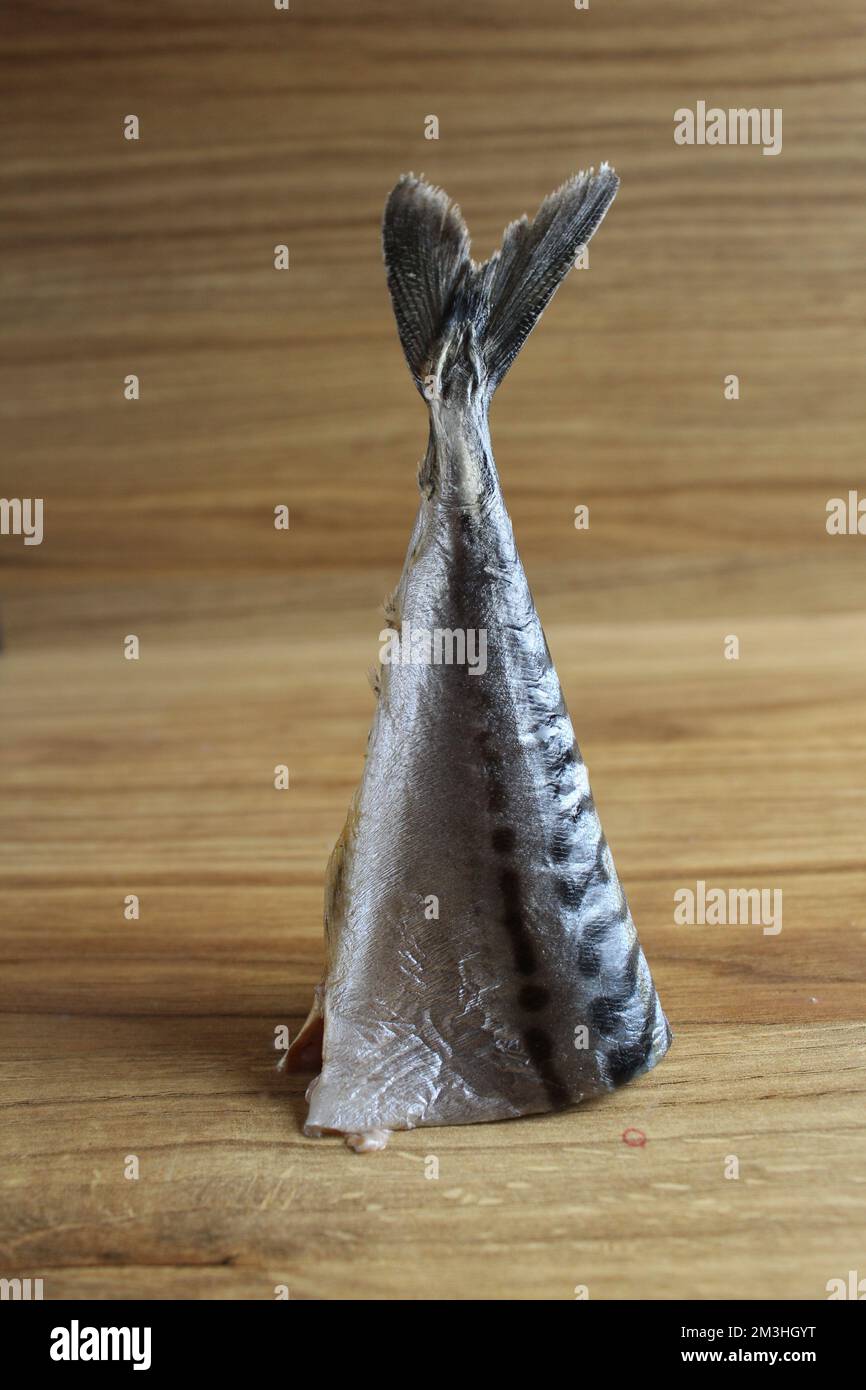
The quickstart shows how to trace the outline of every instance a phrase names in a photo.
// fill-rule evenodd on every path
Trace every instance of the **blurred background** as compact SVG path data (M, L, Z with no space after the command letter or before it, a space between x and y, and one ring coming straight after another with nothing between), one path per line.
M127 5L46 2L3 7L2 496L44 499L43 544L0 535L0 750L4 772L2 1027L15 1125L2 1171L15 1196L1 1265L50 1274L50 1296L261 1296L262 1280L289 1277L299 1296L566 1297L588 1267L595 1296L814 1297L863 1250L847 1210L862 1182L862 1075L864 644L863 537L827 535L826 504L864 483L864 20L861 4L616 0L399 4L397 0L163 0ZM436 1153L452 1149L453 1201L417 1191L430 1136L411 1135L367 1168L299 1137L303 1096L273 1072L273 1028L298 1025L320 970L324 865L360 771L374 701L365 680L414 516L427 420L403 362L385 286L378 229L385 196L402 171L422 172L462 205L478 260L492 253L504 227L576 170L605 159L623 183L584 269L568 277L494 400L492 438L517 539L639 931L679 1042L654 1077L583 1116L436 1134ZM696 882L784 890L784 931L674 926L673 892ZM783 108L783 151L674 144L674 111L707 106ZM507 1188L527 1181L515 1144L544 1149L530 1211ZM615 1237L624 1212L653 1252L639 1272ZM118 1154L147 1150L152 1186L120 1181ZM618 1136L629 1122L652 1133L639 1177ZM719 1182L723 1154L748 1154L751 1187ZM575 1211L568 1177L578 1164L593 1197L590 1211ZM363 1288L345 1275L339 1242L366 1261ZM441 1247L438 1203L464 1212ZM400 1220L405 1252L395 1263L389 1220ZM274 791L275 765L290 768L290 790ZM123 918L127 894L140 896L140 920ZM140 660L123 659L127 635L139 636ZM278 505L290 508L290 530L273 528Z

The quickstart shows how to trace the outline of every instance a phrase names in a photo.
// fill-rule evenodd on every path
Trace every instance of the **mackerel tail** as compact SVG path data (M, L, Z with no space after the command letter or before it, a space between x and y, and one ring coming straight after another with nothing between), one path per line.
M383 1147L391 1130L495 1120L566 1108L648 1072L666 1053L672 1039L597 814L586 771L517 549L493 458L488 423L490 399L558 286L602 221L619 187L614 170L604 166L575 176L544 201L534 219L521 218L506 229L500 250L481 265L470 259L468 233L459 211L442 191L411 175L401 178L386 202L383 236L387 280L404 355L429 414L429 440L419 472L420 503L400 580L386 608L376 706L363 773L328 868L325 908L326 963L309 1016L289 1052L289 1066L313 1071L306 1134L341 1134L359 1152Z

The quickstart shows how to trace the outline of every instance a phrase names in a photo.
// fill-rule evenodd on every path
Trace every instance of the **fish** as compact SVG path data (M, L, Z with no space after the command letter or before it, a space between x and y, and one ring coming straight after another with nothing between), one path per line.
M418 472L419 506L399 583L385 606L375 711L360 783L328 865L325 896L325 967L309 1015L288 1053L288 1070L316 1072L307 1092L306 1136L340 1135L356 1153L380 1150L394 1131L495 1121L563 1110L639 1077L657 1064L673 1041L604 835L558 679L515 542L492 451L488 419L490 400L557 288L600 225L618 190L618 175L604 164L573 176L544 200L532 221L525 216L507 226L499 250L481 265L471 260L469 234L459 209L444 191L411 174L402 176L386 201L382 233L387 282L402 350L429 415L428 443Z

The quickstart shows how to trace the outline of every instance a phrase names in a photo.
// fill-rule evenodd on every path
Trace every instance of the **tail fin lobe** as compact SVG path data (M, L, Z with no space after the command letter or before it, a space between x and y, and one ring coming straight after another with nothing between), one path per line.
M484 361L491 392L498 386L555 291L600 224L617 191L619 179L609 165L603 164L598 172L578 173L545 199L531 223L525 216L507 227L501 247L480 270L484 284L484 296L489 308L484 337Z
M471 267L469 235L458 208L443 191L410 174L401 178L387 200L383 224L383 247L389 288L400 338L407 361L418 388L422 391L430 356L441 336L451 308L456 287Z

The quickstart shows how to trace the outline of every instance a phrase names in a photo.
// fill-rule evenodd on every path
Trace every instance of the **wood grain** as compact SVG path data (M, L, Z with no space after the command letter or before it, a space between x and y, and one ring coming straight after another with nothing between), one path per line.
M864 781L866 662L863 536L827 536L825 502L864 485L864 24L859 3L594 3L586 13L552 0L401 7L396 0L293 0L287 15L250 0L105 4L9 4L3 12L3 495L45 498L44 544L0 536L2 831L0 1274L43 1277L46 1297L269 1298L284 1283L294 1298L569 1299L585 1284L592 1298L824 1298L827 1280L864 1267ZM619 168L623 188L583 271L569 278L496 399L492 434L514 525L622 878L677 1041L653 1075L577 1112L505 1124L412 1132L368 1159L302 1136L303 1086L278 1071L273 1029L298 1026L320 969L323 868L363 762L381 601L400 571L426 423L402 361L384 286L377 229L384 195L403 169L422 170L459 200L482 257L507 223L578 167L604 159ZM673 111L696 101L784 108L784 152L674 146ZM784 929L674 925L673 893L695 884L783 889ZM140 115L142 140L121 139L127 113ZM125 634L141 637L141 661L122 659ZM290 791L273 790L274 764L291 767ZM127 373L141 375L141 400L123 401ZM739 373L741 400L724 401L722 379ZM271 525L277 503L292 509L288 534ZM123 920L128 893L141 895L141 920ZM291 270L272 269L278 242L290 246ZM576 504L590 505L590 530L574 531ZM439 115L440 140L423 140L426 115ZM740 661L722 656L729 633L740 637Z

